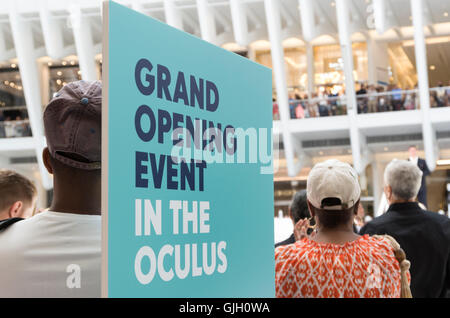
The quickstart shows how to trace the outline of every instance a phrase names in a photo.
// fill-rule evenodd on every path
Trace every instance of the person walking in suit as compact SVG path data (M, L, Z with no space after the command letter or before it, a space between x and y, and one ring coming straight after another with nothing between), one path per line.
M421 186L419 192L417 196L418 201L427 207L427 197L426 180L426 176L427 176L431 173L429 169L425 160L418 157L417 152L417 148L414 146L410 146L408 152L409 150L409 161L411 161L417 165L422 172Z

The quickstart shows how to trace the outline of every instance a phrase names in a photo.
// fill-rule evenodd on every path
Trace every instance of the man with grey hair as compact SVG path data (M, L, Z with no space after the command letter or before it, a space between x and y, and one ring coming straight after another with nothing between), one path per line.
M421 185L422 173L417 165L411 161L399 160L394 160L387 165L384 175L384 192L389 203L389 210L381 216L376 218L367 224L361 229L360 234L387 234L395 238L405 252L408 259L411 263L411 290L413 297L444 297L449 296L450 290L450 219L434 212L422 210L417 201L417 195Z

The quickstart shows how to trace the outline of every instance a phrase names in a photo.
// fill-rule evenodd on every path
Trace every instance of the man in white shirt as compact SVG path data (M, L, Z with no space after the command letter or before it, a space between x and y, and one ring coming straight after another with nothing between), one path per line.
M100 297L101 241L101 100L101 82L77 81L64 86L49 103L44 113L44 123L48 147L43 150L43 161L49 173L53 174L54 190L53 200L49 210L25 220L19 221L0 232L0 297Z

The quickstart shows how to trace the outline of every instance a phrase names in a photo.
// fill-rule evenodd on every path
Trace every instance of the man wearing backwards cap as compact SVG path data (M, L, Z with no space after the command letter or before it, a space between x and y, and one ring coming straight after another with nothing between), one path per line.
M101 103L102 90L100 82L77 81L65 85L50 102L44 111L44 122L47 145L43 152L43 161L49 173L53 175L54 191L52 203L48 211L43 212L29 219L18 221L0 233L0 297L100 297L101 239Z
M400 297L401 285L400 267L390 243L386 239L356 235L353 230L353 220L357 212L361 192L356 171L348 164L333 159L315 165L308 176L307 183L307 199L308 207L317 224L315 235L310 237L305 234L310 222L306 219L297 225L296 231L303 234L303 238L296 243L276 248L275 252L276 270L276 297L321 297L328 298L351 297Z

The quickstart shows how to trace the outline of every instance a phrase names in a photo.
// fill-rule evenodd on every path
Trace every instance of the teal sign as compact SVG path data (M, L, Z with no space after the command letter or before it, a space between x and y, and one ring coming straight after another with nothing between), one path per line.
M102 181L103 241L102 295L110 297L274 297L273 181L271 148L272 106L272 78L270 70L249 60L113 2L106 2L104 6L103 59L103 177Z

